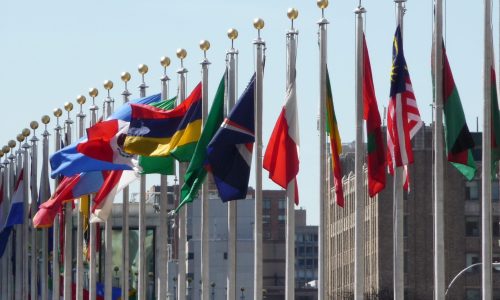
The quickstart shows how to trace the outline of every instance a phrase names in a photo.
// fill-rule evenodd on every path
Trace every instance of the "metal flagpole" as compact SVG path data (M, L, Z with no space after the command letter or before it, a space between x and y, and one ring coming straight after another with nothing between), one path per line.
M394 205L393 210L393 232L394 236L393 247L393 267L394 289L394 299L404 299L404 234L403 230L404 224L404 214L403 191L404 172L403 167L399 167L395 166L394 169L395 170L393 187L394 191L393 198ZM400 27L402 37L403 35L403 19L405 11L403 4L407 0L393 0L397 5L397 21Z
M202 257L201 262L201 293L202 291L201 300L209 300L210 267L210 263L209 259L210 255L209 240L209 228L210 224L209 219L210 214L209 209L209 204L208 185L204 183L201 188L201 253ZM201 63L202 69L202 122L204 127L207 120L208 110L208 68L210 63L206 56L206 53L210 47L210 43L206 40L202 40L200 43L200 49L204 51L204 58Z
M112 232L113 221L113 217L108 217L105 222L105 257L104 280L104 286L105 290L104 296L105 300L112 299L112 286L113 258ZM110 80L106 80L103 85L105 90L107 90L107 96L105 100L104 100L106 111L103 113L106 118L110 116L113 108L112 104L114 100L110 96L110 91L113 87L113 82Z
M60 242L59 238L60 234L60 229L59 224L60 212L54 217L53 228L53 238L52 269L52 300L60 300L60 275L59 256ZM62 115L62 111L60 108L56 108L53 113L56 118L55 137L55 151L59 151L61 148L61 133L62 127L60 126L59 119ZM59 181L58 178L55 182L55 187L57 187Z
M320 213L319 236L318 255L319 259L318 268L318 300L325 300L326 278L325 266L327 262L326 247L326 220L327 195L326 166L327 162L326 143L326 76L327 54L327 25L329 24L328 20L324 17L324 11L328 5L328 0L318 0L317 3L318 7L322 9L322 17L318 23L319 27L320 73L320 109L319 116L320 156L320 179L319 183L320 197Z
M177 295L179 300L186 300L186 248L187 240L186 231L187 209L182 209L179 214L178 221L179 234L178 239L178 258ZM186 49L177 49L176 55L181 60L181 67L177 72L179 75L179 95L178 104L185 100L186 94L186 73L189 71L184 67L183 62L187 55ZM179 163L179 202L180 200L180 188L184 183L184 176L186 169L185 163Z
M287 205L286 228L286 270L285 299L290 300L295 299L295 197L296 190L294 189L292 194L290 189L287 189ZM287 45L287 68L286 72L287 76L286 81L286 85L287 91L293 83L293 89L296 89L295 83L296 77L296 65L297 47L298 31L294 27L294 21L298 16L298 10L294 8L290 8L287 13L288 18L291 20L291 29L286 33ZM295 178L291 184L295 185Z
M253 23L255 29L257 29L258 36L253 42L256 49L255 65L256 71L255 96L255 136L256 144L255 161L256 183L254 211L254 300L262 300L263 272L262 231L262 155L262 113L263 91L264 57L265 41L260 37L260 32L265 26L264 20L260 18L256 18Z
M434 56L434 68L435 80L434 84L435 100L434 145L435 145L434 152L434 213L434 300L442 300L445 298L445 286L444 227L444 158L443 153L444 149L443 142L443 96L444 98L443 85L443 37L442 0L435 0L435 9Z
M236 257L237 253L237 224L236 220L237 208L237 201L228 201L228 256L227 265L228 269L227 278L227 300L231 300L236 299L236 275L237 261ZM228 83L227 114L228 114L234 105L236 100L237 78L237 59L238 51L234 47L234 41L238 36L238 32L235 28L228 29L228 36L231 41L231 49L227 50L228 64Z
M64 218L65 216L64 241L64 299L70 299L72 294L72 251L73 229L72 215L72 211L73 201L70 201L65 204L64 210L65 208ZM65 102L64 109L68 112L67 119L65 122L66 130L66 145L70 144L72 140L72 128L73 121L71 120L70 113L73 108L73 104L69 102Z
M159 231L159 248L159 265L157 278L158 286L158 299L167 299L168 269L168 260L167 256L168 240L168 225L169 221L168 214L168 175L160 175L160 209L159 214L160 218ZM161 100L167 100L169 96L169 78L166 73L166 68L171 64L170 58L165 56L160 58L160 63L163 67L164 73L161 79L161 87L162 85L161 96Z
M30 271L29 264L30 266L29 254L31 253L33 258L37 257L36 256L33 251L34 249L32 244L31 247L31 251L29 251L28 252L31 236L30 237L29 213L30 183L29 160L30 153L29 153L31 146L29 145L27 137L30 135L30 131L28 128L24 128L20 136L24 142L22 146L23 166L24 171L23 176L24 200L23 202L25 211L23 217L24 221L22 226L23 234L23 239L22 246L24 250L23 252L23 280L22 278L23 286L23 299L27 299L29 295L30 291L29 273ZM31 271L36 275L35 270ZM36 297L33 294L32 298Z
M354 218L355 224L355 245L354 274L355 274L354 295L354 299L364 299L365 283L365 230L364 226L365 216L365 200L366 190L364 187L364 175L363 164L364 150L363 127L363 13L367 12L361 5L361 0L359 5L354 12L357 16L356 37L356 78L355 83L356 93L356 131L355 154L355 214Z
M3 216L3 220L6 220L8 212L8 207L10 195L10 170L13 166L10 166L9 157L8 153L10 153L11 149L7 144L2 148L5 158L3 163L4 167L3 190L4 207ZM3 256L2 269L2 276L3 280L2 289L2 294L7 296L8 299L11 300L9 292L9 286L13 286L13 281L10 275L9 271L10 257L9 255L10 241L7 242L7 247Z
M140 177L140 190L139 213L139 239L138 252L139 256L138 267L138 300L146 300L146 290L147 288L145 280L146 270L145 236L146 234L145 222L146 214L146 175L142 174ZM144 76L148 71L148 66L144 64L140 64L138 68L139 74L140 72L142 78L142 82L139 87L140 93L140 98L146 97L146 90L147 86L144 81Z
M6 174L6 166L2 161L1 163L1 159L6 153L3 152L4 148L1 148L0 153L0 186L1 184L3 191L1 196L4 202L4 208L6 203L5 190L6 186L5 182ZM2 280L0 280L0 291L3 295L7 284L7 278L6 273L5 275L3 271L6 264L6 262L5 255L0 258L0 275ZM3 210L0 210L0 220L4 220Z
M82 205L84 205L81 200L78 203L79 209L77 209L77 227L76 250L76 300L83 300L83 230L84 232L83 224ZM80 106L80 110L77 115L78 121L78 137L81 138L85 135L85 119L86 115L83 111L83 106L86 102L85 96L79 95L76 100Z
M122 281L121 285L123 294L128 296L129 286L129 275L130 263L129 256L130 258L129 249L129 188L128 186L123 189L122 226L122 248L123 252L122 263ZM128 90L127 85L131 78L130 73L124 71L121 75L121 80L125 83L125 88L122 93L123 99L123 104L129 102L129 97L131 94Z
M31 144L31 187L31 202L30 206L31 216L31 221L33 218L37 211L38 193L37 187L38 185L37 175L38 153L37 143L39 140L36 136L36 130L39 125L36 121L30 122L30 127L33 131L33 136L30 140ZM38 241L39 231L32 226L32 221L27 225L31 229L30 241L31 245L30 278L30 291L31 299L37 299L38 290L37 286L39 275L38 261L39 251Z
M88 251L90 251L89 268L89 300L95 300L97 291L96 288L97 277L96 274L96 244L97 240L96 223L89 223L89 240ZM89 95L92 99L92 104L90 108L90 126L96 125L97 121L97 116L99 107L95 103L95 99L98 95L98 88L91 88L89 91ZM91 195L90 197L89 206L92 201L95 195Z
M10 140L8 144L10 148L10 153L9 158L10 162L9 175L9 205L12 200L12 195L14 192L14 187L16 180L15 181L16 165L16 157L14 151L15 146L16 148L16 141ZM13 253L12 253L14 245L14 238L12 237L9 242L7 255L9 260L8 267L9 268L8 273L9 278L11 283L8 287L9 288L7 292L9 300L14 299L14 294L16 290L15 281L16 281L13 275L13 265L12 259Z
M15 232L14 246L15 250L15 264L16 268L14 269L15 277L15 282L14 299L19 300L23 299L24 293L23 271L24 271L23 265L23 261L24 255L17 255L24 252L23 243L23 224L19 224L14 226ZM23 162L22 157L22 153L21 144L24 139L21 134L16 137L19 144L18 150L15 152L17 157L15 158L17 163L14 176L11 185L12 189L11 196L11 202L12 200L12 196L15 191L16 184L21 171ZM15 146L15 142L12 144Z
M40 284L41 294L41 300L48 300L48 261L49 257L48 252L48 228L42 228L41 247L42 247L41 256ZM43 134L42 145L42 172L40 180L40 184L44 187L44 192L49 183L48 167L49 149L49 138L50 134L47 129L47 125L48 125L50 121L50 117L48 115L44 115L41 119L42 122L45 126ZM41 201L45 202L49 199L50 195L45 194L41 197Z
M482 299L487 300L492 299L492 270L491 266L492 260L492 251L491 212L492 208L491 201L491 138L492 130L491 126L492 122L491 118L492 114L492 105L491 96L492 84L497 84L492 82L491 74L491 70L494 65L493 58L492 24L491 21L491 0L485 0L484 15L484 43L484 96L483 127L482 158L483 158L482 169L482 239Z

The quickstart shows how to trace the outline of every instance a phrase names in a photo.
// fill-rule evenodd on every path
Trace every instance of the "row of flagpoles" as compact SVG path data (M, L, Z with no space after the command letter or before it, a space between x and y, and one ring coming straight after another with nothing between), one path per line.
M2 150L4 161L1 166L2 186L0 249L2 254L0 292L9 299L25 299L38 293L37 281L40 277L40 300L48 299L49 273L52 273L53 299L58 299L61 285L64 299L72 298L72 270L73 198L80 198L77 219L76 298L83 299L83 262L85 210L84 194L65 199L63 206L49 202L60 194L73 174L82 172L79 176L91 176L97 169L87 169L69 174L56 167L53 174L68 176L57 181L55 194L49 199L48 115L41 120L45 126L42 142L42 165L39 191L37 191L37 138L34 134L28 145L29 129L18 136L19 149L15 152L16 142L11 140ZM256 72L248 87L237 102L237 78L238 50L233 47L238 34L234 29L227 32L232 44L226 55L227 69L221 84L226 101L222 113L226 119L214 127L210 120L218 118L214 103L208 110L208 60L205 54L211 45L203 40L199 46L203 50L201 96L201 135L197 142L197 149L203 143L203 156L214 168L217 158L216 141L229 132L241 134L242 146L255 143L255 153L238 147L238 155L255 155L256 189L255 198L254 299L262 299L262 167L269 171L271 179L287 190L287 204L286 299L294 299L294 204L298 202L298 127L296 87L297 30L292 25L299 12L291 8L287 14L293 23L287 34L287 68L285 105L271 136L266 155L262 155L262 114L265 43L260 36L265 21L258 19L253 23L259 34L254 43L256 50ZM387 162L394 176L394 298L404 300L403 189L409 184L407 168L413 161L411 139L422 125L403 52L403 21L406 0L394 0L397 7L397 28L394 41L388 124L388 149ZM363 15L367 12L360 4L356 10L356 65L355 232L354 291L355 299L363 299L365 291L364 220L364 155L363 118L367 121L368 141L374 136L377 146L380 141L381 124L374 93L368 54L363 31ZM334 112L327 67L327 27L329 23L324 14L328 0L318 0L323 15L319 21L320 99L319 129L320 133L320 170L319 179L320 201L318 299L328 299L325 268L328 262L326 247L328 228L326 216L326 200L331 198L327 178L329 145L333 167L335 200L343 207L342 181L338 154L342 151ZM134 170L121 166L112 158L113 168L104 169L102 187L91 193L90 202L97 208L94 214L105 222L104 299L111 299L112 249L110 209L113 196L123 187L123 265L122 292L129 291L128 189L123 181L130 175L140 178L138 299L146 299L145 231L146 174L137 175ZM435 93L434 142L434 299L444 299L445 291L443 156L443 116L450 73L442 41L442 0L435 0L434 20L433 66ZM494 70L491 13L491 0L485 0L485 66L485 95L482 155L482 280L483 299L491 299L492 287L491 258L491 163L498 160L491 138L498 123L495 74ZM160 237L161 253L159 258L158 297L165 300L168 292L166 261L168 220L166 205L168 185L167 175L161 175ZM202 184L200 196L202 204L201 288L203 300L209 297L209 213L207 185ZM228 248L227 299L236 299L236 201L228 201ZM114 85L109 81L104 84L108 94L103 106L103 122L98 122L97 89L92 89L89 94L92 98L90 124L86 139L91 142L93 130L109 121L126 122L120 109L113 114L114 102L109 93ZM186 299L186 210L178 207L178 250L177 299ZM165 70L170 64L169 58L162 58L161 63L164 68L161 96L147 96L144 76L149 70L144 64L138 68L142 78L139 102L135 102L127 120L133 124L135 105L147 105L168 99L168 77ZM52 271L48 270L48 228L41 229L41 246L37 245L38 231L29 228L41 211L50 205L64 210L53 211ZM67 103L64 107L68 114L63 127L58 123L63 111L56 109L55 148L57 153L71 149L73 120L69 117L74 105ZM89 299L96 299L96 252L97 230L95 222L89 222ZM373 196L385 187L385 173L378 183L370 162L376 162L383 171L386 167L385 155L374 157L368 148L369 195ZM188 70L182 64L188 53L181 48L176 54L180 60L178 97L179 106L196 99L186 95ZM179 161L179 203L189 203L181 196L192 172L195 154L189 161ZM238 114L247 98L252 100L252 128L244 127ZM81 109L86 97L81 96L76 100L80 106L78 116L78 146L83 143L86 116ZM122 94L124 103L128 103L131 93L126 89L131 75L124 72L125 90ZM62 283L59 276L60 253L64 253ZM224 180L211 169L221 194L219 182ZM41 249L41 268L37 263L38 249ZM117 176L118 180L108 187L111 176ZM30 126L34 132L39 127L35 121ZM448 128L452 122L445 113ZM206 176L205 170L200 179L201 184ZM38 199L43 203L38 213ZM9 259L15 255L15 264ZM470 148L461 149L467 154ZM453 145L447 145L448 152Z

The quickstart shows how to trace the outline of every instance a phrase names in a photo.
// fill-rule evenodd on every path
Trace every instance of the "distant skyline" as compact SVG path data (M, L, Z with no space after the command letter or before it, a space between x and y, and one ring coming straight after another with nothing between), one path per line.
M160 56L170 56L172 63L167 72L171 79L170 97L177 91L177 70L181 65L175 54L177 48L185 47L188 53L183 65L188 69L188 93L201 79L201 62L203 54L198 45L200 40L207 39L212 45L206 56L211 62L209 80L210 105L225 67L225 53L232 46L225 32L233 27L240 31L234 47L239 50L239 93L243 91L254 69L253 41L258 35L252 24L253 18L262 17L266 24L260 35L266 42L266 67L264 79L264 150L284 101L285 91L285 35L291 26L286 14L288 8L295 7L300 13L294 24L298 30L297 83L301 147L300 152L301 165L298 179L301 207L308 209L308 222L317 226L319 213L319 144L317 122L319 100L317 24L322 14L315 1L225 1L221 0L207 1L154 0L148 1L97 1L71 2L56 0L48 2L32 1L6 1L0 13L1 60L0 79L2 85L3 129L0 133L0 146L12 139L33 120L40 121L42 114L50 114L52 121L49 127L52 134L55 121L51 111L70 100L76 106L71 115L73 121L79 108L75 100L78 93L87 96L87 103L84 107L88 120L90 101L88 88L97 87L100 93L96 100L102 113L102 102L106 95L102 82L107 79L114 81L114 88L111 92L116 108L122 101L123 84L119 77L121 72L128 71L133 76L128 88L132 93L131 99L137 98L140 81L137 66L143 62L150 67L145 81L149 85L148 94L159 93L163 70L159 63ZM475 132L477 116L481 131L483 102L483 1L454 0L447 2L445 39L448 56L470 129ZM359 5L357 1L331 1L324 13L330 23L328 30L328 59L335 109L342 142L349 143L354 139L355 21L353 10ZM404 25L404 50L421 115L426 124L431 122L432 85L430 60L432 37L432 1L408 0ZM381 117L389 99L392 39L396 27L394 1L365 1L361 2L367 10L366 21L366 37L371 60L375 86ZM498 65L498 2L493 3L494 40ZM264 189L276 189L280 188L267 179L268 173L264 171ZM159 183L159 176L148 176L147 186ZM255 186L253 168L250 186ZM43 125L36 133L40 137ZM51 136L51 152L54 146ZM139 190L134 184L132 191Z

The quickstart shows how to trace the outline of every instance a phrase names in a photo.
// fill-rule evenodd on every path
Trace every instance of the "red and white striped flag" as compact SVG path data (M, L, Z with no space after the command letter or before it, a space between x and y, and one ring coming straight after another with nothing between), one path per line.
M388 109L387 137L388 151L388 164L390 173L394 174L394 167L398 167L405 166L405 180L404 187L406 191L409 186L408 174L406 166L413 163L413 154L411 140L423 125L417 105L404 55L400 27L398 26L394 39L393 52L393 65L391 75L391 88L390 99Z

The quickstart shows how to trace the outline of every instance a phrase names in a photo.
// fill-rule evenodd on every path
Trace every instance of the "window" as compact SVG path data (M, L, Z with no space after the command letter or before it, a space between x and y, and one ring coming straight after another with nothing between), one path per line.
M286 201L287 200L280 199L279 202L279 209L285 209L287 208Z
M193 252L189 252L188 255L188 260L193 260L194 258L194 253Z
M476 237L480 235L480 228L479 221L479 217L475 216L467 216L465 222L466 222L465 226L466 232L466 236Z
M493 222L492 227L493 237L499 237L500 235L500 225L499 221L500 221L499 217L493 217Z
M471 200L478 200L479 198L479 182L477 181L473 181L469 182L466 182L466 199Z
M499 191L500 193L499 186L499 182L498 180L494 180L493 182L492 180L492 201L497 202L499 201Z
M266 224L270 223L270 215L263 215L262 218L263 223Z
M466 265L467 267L479 262L480 261L478 253L466 253ZM467 272L474 273L472 272L476 272L479 270L480 266L476 266L467 270Z
M474 288L468 288L470 289L466 289L466 295L465 299L468 300L481 300L481 293L480 289Z
M286 219L286 216L284 215L279 215L278 218L278 222L281 223L285 223Z
M493 254L493 255L492 259L493 263L498 263L500 264L500 254ZM494 272L500 272L500 265L495 265L493 267Z
M271 209L271 200L267 199L264 199L263 202L263 209Z
M223 255L223 259L226 260L228 259L228 255L227 252L224 252Z

